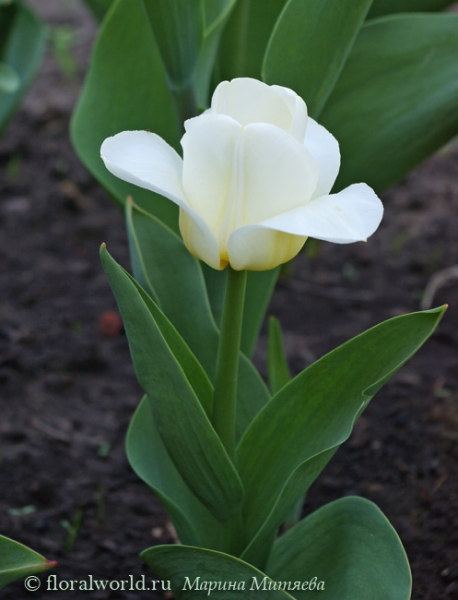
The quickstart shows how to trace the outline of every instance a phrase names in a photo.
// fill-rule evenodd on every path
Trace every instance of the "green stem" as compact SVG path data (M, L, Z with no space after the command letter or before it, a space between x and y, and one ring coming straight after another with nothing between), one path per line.
M235 459L235 441L236 407L239 355L247 271L234 271L229 265L226 287L216 369L216 375L213 408L213 425L231 459Z
M172 94L174 101L175 109L180 126L184 133L184 126L183 128L184 121L198 115L199 113L195 91L193 83L191 83L188 87L180 89L171 89Z

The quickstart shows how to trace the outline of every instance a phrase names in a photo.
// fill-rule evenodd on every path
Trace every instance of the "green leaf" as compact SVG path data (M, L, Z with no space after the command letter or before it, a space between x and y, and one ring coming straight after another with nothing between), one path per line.
M237 1L238 0L203 0L202 7L204 17L205 35L208 36L214 30L222 25L226 20Z
M45 50L46 34L46 29L41 19L23 3L13 3L6 6L0 7L0 61L16 74L16 87L7 93L0 91L0 134L14 111L17 107L39 68Z
M15 92L19 88L20 84L20 80L15 70L8 65L0 62L0 94L2 93L9 94Z
M172 97L168 89L163 65L141 0L118 0L103 21L93 52L89 72L71 124L72 141L79 156L91 173L112 195L123 206L128 195L133 196L135 202L156 216L170 227L178 231L177 206L161 196L122 181L108 172L100 157L100 147L105 138L125 130L151 130L162 137L175 148L179 148L179 130L175 116Z
M454 0L374 0L371 8L369 12L368 18L374 18L395 13L420 12L437 11L441 11L450 5L454 3Z
M421 346L434 330L443 314L445 307L391 319L354 338L314 363L278 392L254 420L240 442L237 454L240 474L245 487L244 513L248 540L253 539L258 532L263 535L279 526L294 504L304 493L336 450L350 435L354 422L369 402L374 391L401 367ZM259 543L250 549L250 561L260 565L265 558L265 550Z
M274 584L265 574L243 561L227 554L188 546L163 545L150 548L141 553L142 560L159 576L164 580L170 581L172 589L178 600L199 599L210 596L216 600L263 600L267 597L272 600L291 600L292 596L285 591L267 588L267 593L261 586ZM226 582L226 588L218 590L215 586L209 593L208 582L214 582L216 587L219 581L222 588ZM230 581L235 587L239 585L239 589L229 589L227 585Z
M102 21L105 15L114 2L114 0L84 0L88 6L95 17L100 21Z
M270 317L269 321L268 340L268 374L269 386L272 394L275 394L290 381L291 377L284 349L282 331L279 321L274 317Z
M201 8L201 0L145 0L144 5L167 73L170 90L180 90L190 87L194 79L195 70L202 40L204 23Z
M180 238L156 219L129 203L126 214L131 254L133 258L134 276L156 301L170 321L174 325L204 368L213 381L218 346L219 332L212 315L200 263L188 252ZM269 393L259 374L251 362L241 354L239 369L238 403L237 410L237 436L241 436L251 421L269 399Z
M322 0L318 3L314 0L289 0L280 16L272 33L266 52L263 65L263 79L270 84L276 84L291 88L305 100L310 116L317 118L336 83L373 0Z
M363 180L378 191L384 190L398 180L421 161L458 134L458 15L446 14L392 16L369 22L362 28L343 71L320 117L320 122L334 134L339 142L342 156L342 166L336 185L336 190Z
M203 368L177 331L159 308L137 282L125 270L124 273L129 279L134 286L150 313L166 343L174 357L178 362L201 404L209 419L212 413L213 393L213 387Z
M126 208L126 218L131 257L133 257L134 277L157 301L163 312L174 325L211 378L213 374L218 343L218 332L211 311L199 262L186 249L181 238L155 218L129 202Z
M238 77L250 77L261 79L261 68L266 47L273 28L287 0L239 0L231 14L222 36L218 60L218 68L217 77L219 81L232 79Z
M125 326L135 370L140 384L147 395L152 407L154 419L162 439L173 462L190 489L219 521L228 520L239 508L243 493L243 489L236 471L207 417L195 392L178 361L174 356L144 300L133 281L102 247L101 252L102 261L120 310Z
M318 590L293 591L297 600L324 597L328 600L409 600L411 589L411 575L404 549L394 529L376 505L362 498L347 497L329 504L315 512L288 532L275 543L273 552L266 570L273 579L284 581L311 579L311 575L324 582L325 592Z
M225 24L237 0L203 0L202 7L204 16L205 30L204 38L201 46L196 68L195 87L198 103L200 107L209 107L209 96L211 81L221 37Z
M220 524L190 490L179 473L169 455L156 426L148 399L144 397L138 407L131 421L126 442L126 450L129 463L138 476L154 491L166 509L173 523L179 538L182 543L218 549L222 548L222 533Z
M4 536L0 535L0 589L14 581L46 570L56 565L55 562L49 561L39 554L22 544Z

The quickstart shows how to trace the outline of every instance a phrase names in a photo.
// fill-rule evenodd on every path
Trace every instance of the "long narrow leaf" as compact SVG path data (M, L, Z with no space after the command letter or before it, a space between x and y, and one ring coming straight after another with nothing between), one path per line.
M102 246L101 255L102 261L120 309L125 325L137 377L151 404L156 425L172 460L189 487L218 520L224 521L231 517L239 507L243 493L241 483L236 471L214 430L184 372L168 346L149 310L134 284L128 276Z

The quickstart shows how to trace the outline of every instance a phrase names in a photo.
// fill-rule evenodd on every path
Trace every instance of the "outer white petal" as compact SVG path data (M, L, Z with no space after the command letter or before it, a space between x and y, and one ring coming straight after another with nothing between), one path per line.
M383 205L372 189L364 183L360 183L349 186L337 194L325 196L315 199L303 206L264 221L259 225L272 229L296 235L308 236L336 243L350 243L358 241L365 241L377 228L383 216Z
M103 143L101 149L101 155L108 170L113 174L123 180L167 197L185 211L194 222L194 229L199 232L200 242L199 247L205 247L205 258L200 256L205 262L219 265L219 254L217 242L212 233L204 221L189 205L184 195L181 183L182 165L182 160L175 150L156 134L144 131L126 131L106 139Z
M315 198L329 194L337 177L340 167L340 156L339 145L336 139L327 129L320 125L310 117L307 121L307 128L304 143L306 148L311 152L318 164L319 168L319 177L317 187L314 194Z
M226 210L233 174L233 170L235 149L241 136L242 128L238 122L226 116L206 114L191 120L190 126L182 139L183 153L184 158L182 179L183 189L190 207L202 216L215 235L219 229Z
M227 262L222 261L220 257L220 253L217 241L204 221L193 213L187 212L180 210L179 227L186 247L191 254L204 262L214 269L221 270L227 265Z
M126 131L106 139L101 146L101 156L108 170L120 179L160 194L168 198L180 206L187 204L181 185L182 160L175 150L156 134L145 131Z
M287 234L254 225L240 228L234 231L228 239L228 254L231 267L236 270L243 270L262 271L272 269L296 256L306 241L306 237Z
M255 79L247 78L237 78L230 82L224 81L218 85L212 97L211 110L212 114L225 114L236 120L243 126L253 123L268 123L277 126L289 133L291 129L291 125L293 116L290 108L290 104L268 85Z

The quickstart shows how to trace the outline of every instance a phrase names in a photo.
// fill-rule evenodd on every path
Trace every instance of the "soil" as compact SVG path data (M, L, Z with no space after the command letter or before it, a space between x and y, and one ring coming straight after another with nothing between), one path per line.
M41 72L0 142L0 319L1 455L0 531L58 562L57 580L94 578L107 579L153 577L137 556L146 547L175 540L165 513L152 493L139 481L126 462L123 439L140 395L112 295L99 263L98 248L104 240L119 262L128 266L128 253L122 215L76 158L68 138L69 118L83 78L97 25L76 1L38 0L32 3L53 27L72 26L77 73L73 78L63 72L50 49ZM425 346L375 398L344 445L309 493L304 509L305 513L344 495L357 494L376 502L398 531L411 562L414 583L413 600L458 599L458 279L445 279L435 294L434 305L450 304L441 326ZM345 246L309 244L290 272L281 279L269 310L283 323L290 365L295 373L337 345L388 317L417 310L424 291L433 274L458 263L458 145L452 143L383 196L387 212L381 227L369 242ZM163 598L163 592L98 592L88 592L92 598ZM4 589L1 598L18 600L31 597L20 581ZM256 350L256 363L264 374L265 331ZM66 598L69 592L41 589L34 598Z

